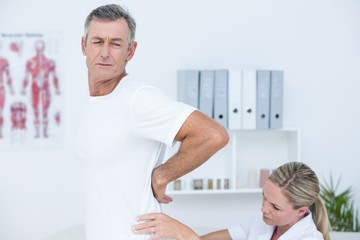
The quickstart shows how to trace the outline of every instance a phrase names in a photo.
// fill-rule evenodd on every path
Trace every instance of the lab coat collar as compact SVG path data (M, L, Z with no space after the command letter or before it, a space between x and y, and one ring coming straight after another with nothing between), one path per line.
M307 215L300 220L284 233L279 239L279 240L283 240L294 239L301 233L309 229L310 228L316 228L314 223L313 221L312 214L310 211Z

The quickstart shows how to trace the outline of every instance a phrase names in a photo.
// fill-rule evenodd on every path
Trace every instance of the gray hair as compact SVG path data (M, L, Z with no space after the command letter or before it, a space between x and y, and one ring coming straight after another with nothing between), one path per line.
M330 226L325 206L320 197L320 184L318 178L313 170L305 164L301 162L289 162L275 169L269 177L269 180L279 186L288 200L292 205L295 210L305 206L309 207L310 211L312 212L312 216L317 228L323 235L325 240L329 239Z
M92 10L85 20L84 28L84 32L85 42L86 43L88 33L88 29L91 22L91 21L95 20L102 21L115 21L119 19L124 18L126 21L128 25L130 32L129 41L129 45L130 45L134 42L135 38L136 27L136 23L134 19L130 14L129 12L123 9L120 5L114 4L107 4L109 5L104 5Z

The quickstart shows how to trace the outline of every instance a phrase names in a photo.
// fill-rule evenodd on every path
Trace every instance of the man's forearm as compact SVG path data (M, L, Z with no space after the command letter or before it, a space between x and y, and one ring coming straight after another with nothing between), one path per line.
M207 133L207 137L199 138L190 136L181 143L179 150L176 154L163 164L156 169L154 169L153 177L157 185L163 186L188 173L200 166L219 150L227 144L228 140L228 136L226 130L212 133L211 134Z

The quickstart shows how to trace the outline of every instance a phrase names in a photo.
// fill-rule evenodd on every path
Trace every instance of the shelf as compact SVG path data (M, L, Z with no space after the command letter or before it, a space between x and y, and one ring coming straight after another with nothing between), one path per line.
M201 166L181 178L181 190L174 190L174 185L170 183L167 194L175 196L182 195L184 196L220 194L224 195L231 194L246 194L261 193L260 182L260 173L262 169L267 169L270 171L287 162L294 161L300 161L300 130L292 128L285 128L281 129L271 129L261 130L257 129L251 130L229 130L230 140L228 145L219 151ZM213 182L213 187L218 186L216 181L221 180L220 187L215 189L207 190L207 182L210 178ZM203 189L194 190L194 180L203 180ZM171 150L173 155L178 149L179 144ZM228 183L226 188L224 183L226 179Z
M167 192L168 195L200 195L223 194L243 194L256 193L254 194L262 193L262 189L260 188L246 188L242 189L236 189L216 190L177 190L179 191L172 190Z

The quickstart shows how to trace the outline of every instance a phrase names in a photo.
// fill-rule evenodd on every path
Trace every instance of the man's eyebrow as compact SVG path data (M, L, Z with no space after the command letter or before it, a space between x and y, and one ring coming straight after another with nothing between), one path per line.
M118 41L122 42L125 41L121 38L112 38L109 40L114 41Z
M103 40L103 38L96 36L95 36L90 39L92 40Z
M110 38L110 41L114 41L123 42L125 41L121 38ZM95 36L90 39L95 40L100 40L104 41L105 39L101 37L97 36Z

